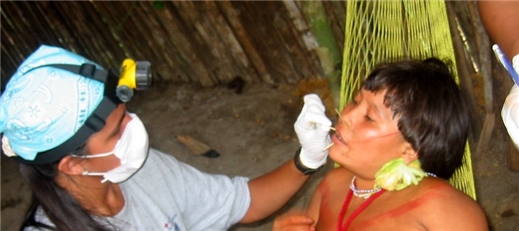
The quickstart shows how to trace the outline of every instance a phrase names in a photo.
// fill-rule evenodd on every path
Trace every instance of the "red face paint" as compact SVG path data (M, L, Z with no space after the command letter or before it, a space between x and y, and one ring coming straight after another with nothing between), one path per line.
M399 133L398 131L396 132L395 132L383 135L372 137L361 140L353 140L350 142L355 143L365 143L370 142L376 139L380 139L392 136Z

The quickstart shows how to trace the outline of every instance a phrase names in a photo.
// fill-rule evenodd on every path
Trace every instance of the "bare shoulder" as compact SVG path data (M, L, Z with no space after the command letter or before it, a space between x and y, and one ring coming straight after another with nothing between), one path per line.
M323 197L327 198L327 201L334 200L333 196L336 195L335 191L345 192L343 191L347 190L343 187L349 187L349 184L345 183L350 181L353 176L350 172L343 168L338 167L333 169L326 174L319 184L313 195L309 206L307 210L307 214L315 220L319 220L319 213Z
M328 172L326 174L323 178L319 184L318 188L316 189L317 191L324 190L330 185L333 185L333 187L337 187L337 185L344 185L345 182L349 187L349 183L353 177L353 174L349 171L341 167L337 167L332 169Z
M321 195L323 193L330 191L331 186L332 187L336 190L343 190L340 188L345 185L349 186L349 184L345 184L345 182L350 182L353 177L353 175L348 170L338 167L340 168L335 168L328 172L324 177L319 184L319 185L316 190L315 194Z
M415 189L419 197L425 198L423 208L427 211L420 220L427 230L463 230L484 231L488 230L488 225L484 212L478 203L472 198L461 191L455 188L447 182L441 179L426 177Z

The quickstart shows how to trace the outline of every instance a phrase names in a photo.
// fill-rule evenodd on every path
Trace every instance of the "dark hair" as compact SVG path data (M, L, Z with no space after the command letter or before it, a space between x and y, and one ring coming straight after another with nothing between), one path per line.
M39 227L52 230L69 231L76 231L79 226L81 230L90 231L103 231L114 230L113 227L109 229L105 227L95 220L91 216L68 191L55 182L55 178L58 173L58 168L59 160L55 162L46 164L28 164L20 163L19 167L21 174L27 181L32 191L32 202L25 216L21 229L22 230L26 227ZM37 210L40 205L46 215L53 223L55 227L50 226L36 221L35 216ZM85 145L83 145L74 152L75 155L86 155L86 150Z
M449 179L457 168L461 166L470 125L471 117L467 99L462 93L451 73L447 64L436 58L430 58L423 61L413 60L406 60L380 66L373 70L363 84L364 89L373 92L387 90L384 97L384 104L391 109L394 117L399 116L398 127L403 136L417 152L423 171L434 173L440 178Z

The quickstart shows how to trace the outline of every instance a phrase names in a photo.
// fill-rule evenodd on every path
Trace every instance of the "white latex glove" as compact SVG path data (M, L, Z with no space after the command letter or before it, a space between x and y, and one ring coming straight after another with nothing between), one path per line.
M332 124L330 119L325 114L325 107L317 94L309 94L304 96L304 105L300 114L294 125L295 130L302 148L301 150L300 157L301 163L305 166L312 169L316 169L325 164L327 160L328 150L324 150L331 142L329 132Z
M511 90L504 103L501 113L502 118L505 126L510 136L516 147L519 149L519 87L515 83ZM513 66L516 72L519 73L519 54L513 57Z

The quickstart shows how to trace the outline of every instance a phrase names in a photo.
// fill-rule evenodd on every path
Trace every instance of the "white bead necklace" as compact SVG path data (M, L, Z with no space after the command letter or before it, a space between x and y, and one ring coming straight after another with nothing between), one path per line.
M355 175L352 179L350 186L350 188L353 192L353 195L357 197L360 197L364 199L367 199L373 195L381 190L381 188L379 187L374 189L366 190L357 190L356 186L355 185Z
M379 187L369 190L357 190L356 186L355 185L355 181L356 177L354 175L353 177L350 185L350 189L353 191L353 195L357 197L360 197L366 199L370 198L373 195L381 190L383 189ZM437 177L436 175L432 173L426 172L427 177L428 176Z

